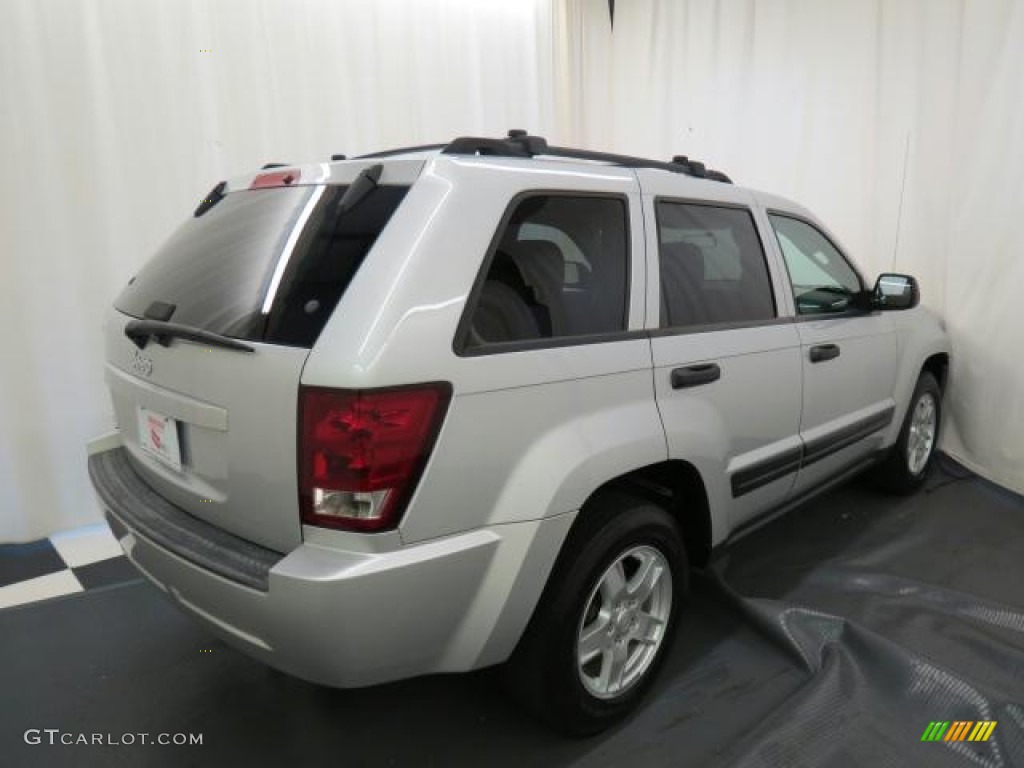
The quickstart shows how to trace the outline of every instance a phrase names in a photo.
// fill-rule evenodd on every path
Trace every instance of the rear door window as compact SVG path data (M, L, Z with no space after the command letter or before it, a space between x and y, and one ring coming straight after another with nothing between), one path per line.
M239 339L306 347L311 347L366 255L407 192L407 186L378 186L349 211L342 212L339 205L347 186L300 186L237 191L231 193L200 215L187 220L131 281L114 303L119 311L141 319L154 304L173 307L168 320Z
M661 201L656 205L661 288L661 328L676 328L769 320L775 317L774 297L764 252L750 210L701 204Z

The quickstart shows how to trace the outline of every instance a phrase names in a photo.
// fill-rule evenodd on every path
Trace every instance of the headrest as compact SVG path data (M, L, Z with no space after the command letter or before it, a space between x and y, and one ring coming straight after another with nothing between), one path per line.
M533 264L538 261L555 264L561 268L563 257L560 248L552 242L545 240L519 240L506 244L502 249L507 253L518 263L526 263Z
M564 283L565 269L561 250L553 242L542 240L523 240L509 243L502 248L519 269L525 281L539 294L538 298L554 293L560 294Z
M501 249L510 261L514 263L524 282L532 292L535 303L543 307L546 312L551 335L558 336L564 335L566 331L566 319L564 313L562 293L565 281L565 272L564 261L561 250L552 242L540 240L528 240L505 243Z
M703 267L703 252L701 248L691 243L683 241L678 242L662 243L660 247L663 255L671 260L698 261Z

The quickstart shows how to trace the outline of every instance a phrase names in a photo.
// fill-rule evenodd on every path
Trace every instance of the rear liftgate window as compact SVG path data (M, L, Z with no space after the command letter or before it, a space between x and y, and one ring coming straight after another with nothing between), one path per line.
M311 347L366 255L409 189L405 186L377 186L345 212L340 203L348 186L300 186L235 191L183 224L129 284L114 303L119 311L141 319L153 304L173 306L169 320L238 339L305 347Z

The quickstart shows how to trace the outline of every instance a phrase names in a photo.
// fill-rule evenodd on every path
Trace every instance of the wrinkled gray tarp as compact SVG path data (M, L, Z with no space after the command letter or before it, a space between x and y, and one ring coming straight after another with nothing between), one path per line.
M974 478L958 479L963 471L947 463L923 494L892 500L854 484L775 521L732 546L706 573L696 575L689 615L654 692L639 715L612 732L582 743L562 740L525 718L506 700L488 673L430 678L361 691L324 690L269 670L214 641L146 584L136 583L0 613L0 765L338 765L491 766L586 765L629 766L1024 766L1024 500ZM202 732L202 747L30 747L22 741L25 728L55 728L75 732ZM929 721L995 720L998 724L987 743L920 742Z
M963 470L945 460L923 493L907 499L890 500L854 485L770 524L732 546L711 568L699 590L699 599L730 605L724 622L736 621L719 639L702 643L707 652L668 684L646 726L659 737L643 740L651 763L676 764L689 751L693 764L749 765L980 766L1024 765L1024 500L976 479L963 479ZM920 742L929 722L994 720L998 723L987 743ZM613 764L612 741L596 755Z

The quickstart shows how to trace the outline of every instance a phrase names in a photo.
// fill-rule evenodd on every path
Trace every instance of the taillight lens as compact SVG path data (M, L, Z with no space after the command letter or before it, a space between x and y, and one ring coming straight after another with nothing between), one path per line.
M292 168L287 170L264 173L256 175L250 185L249 190L286 186L294 184L301 178L301 169Z
M310 525L357 531L382 531L396 526L411 496L435 441L451 396L451 386L442 382L408 387L377 390L341 390L312 387L301 387L299 407L299 496L302 521Z

